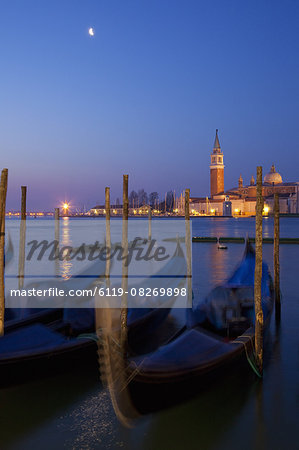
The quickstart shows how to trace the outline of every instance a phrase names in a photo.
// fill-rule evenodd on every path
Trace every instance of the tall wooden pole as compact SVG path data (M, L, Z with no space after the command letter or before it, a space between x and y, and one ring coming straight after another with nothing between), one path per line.
M254 290L255 318L255 348L257 365L261 374L263 370L263 315L261 297L262 266L262 222L263 218L262 216L264 203L262 193L262 167L258 165L257 170L256 195L256 225L255 248L255 267Z
M26 228L26 204L27 190L27 186L21 186L21 219L20 230L19 253L19 279L18 277L19 282L18 283L19 289L22 289L24 284L24 278L25 256L25 250Z
M59 250L60 232L60 228L59 224L60 216L60 210L59 208L55 208L54 212L55 230L54 240L55 239L57 245L55 255L55 272L57 278L60 274L59 254Z
M108 307L109 297L104 298L97 295L96 299L101 302L106 300L103 308L97 308L96 317L96 328L97 332L100 337L98 341L98 352L102 379L108 386L113 407L118 418L122 423L128 427L132 427L134 423L133 420L138 417L138 413L132 403L130 393L128 387L128 378L126 370L127 358L127 296L125 293L122 297L121 314L121 327L119 327L119 309ZM123 212L122 247L123 251L122 278L122 290L128 291L128 268L127 264L128 246L128 214L129 210L128 193L128 175L123 175ZM110 204L109 188L105 188L106 227L110 225ZM109 246L109 234L106 233L106 245Z
M1 174L0 191L0 336L4 335L4 325L5 303L5 291L4 268L5 243L5 219L6 203L7 185L8 173L8 169L3 169Z
M126 358L127 350L127 295L126 293L128 289L128 266L127 262L128 248L128 214L129 210L128 191L128 175L123 175L123 213L122 236L122 247L123 251L122 270L122 285L123 293L122 297L121 314L121 327L120 344L121 352L124 358Z
M185 243L186 247L187 269L187 307L192 307L192 274L191 253L191 243L190 220L190 208L189 204L190 196L190 189L185 189Z
M60 214L60 210L59 208L55 208L54 213L54 219L58 221L59 221Z
M173 210L177 209L176 208L176 204L175 206L176 200L175 195L175 191L174 189L173 196Z
M280 229L279 216L280 211L279 200L279 195L276 193L274 196L274 278L275 298L275 302L276 318L279 318L280 314L280 271L279 248Z
M21 186L21 220L26 220L26 206L27 190L27 186Z
M190 208L189 203L190 197L190 189L185 189L185 220L190 220Z
M111 251L111 239L110 218L110 188L106 186L105 191L105 205L106 227L106 241L107 255L105 272L106 280L106 287L109 288L110 286L110 275L111 261L110 257Z
M148 214L148 240L151 241L152 237L152 212L151 207L149 207Z
M111 216L110 195L110 188L105 186L105 203L106 233L105 238L106 254L105 277L106 289L110 289L110 281L111 259L111 237L110 220ZM95 300L96 310L95 308L96 325L96 329L100 336L103 331L100 334L100 328L106 328L106 334L110 323L112 329L112 316L113 314L108 305L102 304L102 297L96 294ZM109 365L111 361L110 359L111 355L109 355ZM120 334L118 334L118 339L120 339ZM109 331L112 333L112 330ZM100 355L100 349L99 352Z

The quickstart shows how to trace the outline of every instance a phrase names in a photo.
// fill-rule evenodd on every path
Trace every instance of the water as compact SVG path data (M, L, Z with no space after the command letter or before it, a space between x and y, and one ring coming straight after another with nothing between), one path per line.
M100 448L115 449L119 448L134 449L211 449L215 450L238 449L299 449L298 421L299 413L299 298L297 287L299 245L281 245L281 288L283 296L281 326L277 330L273 319L266 344L264 377L261 383L248 369L248 376L232 373L224 379L220 379L208 389L188 402L146 417L137 423L135 428L127 429L121 426L116 419L107 394L103 389L96 373L88 373L78 366L78 371L0 390L0 448L25 449L95 449ZM218 250L216 244L194 243L192 249L193 255L193 288L196 296L203 296L215 285L229 275L242 256L243 246L239 244L228 244L228 251ZM194 219L192 224L194 236L243 236L248 232L250 236L254 236L254 219ZM281 221L281 235L287 237L299 237L299 219L284 217ZM264 222L264 236L273 236L273 221L267 218ZM272 245L266 244L264 248L264 258L272 268Z

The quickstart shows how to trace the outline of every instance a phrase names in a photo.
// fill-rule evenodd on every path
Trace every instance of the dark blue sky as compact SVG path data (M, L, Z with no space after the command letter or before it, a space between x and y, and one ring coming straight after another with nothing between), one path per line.
M112 201L121 194L122 173L130 173L130 190L143 187L148 192L158 190L163 197L165 190L190 187L192 195L209 195L209 166L215 131L218 127L225 165L225 188L235 186L241 172L247 184L257 165L263 165L265 173L274 162L285 181L299 181L299 86L299 2L286 1L114 0L21 0L0 0L0 126L1 166L9 168L8 208L19 208L20 185L28 184L28 208L52 208L65 198L71 200L73 205L90 207L104 198L104 186L110 186ZM95 27L95 37L89 37L87 31L90 26Z

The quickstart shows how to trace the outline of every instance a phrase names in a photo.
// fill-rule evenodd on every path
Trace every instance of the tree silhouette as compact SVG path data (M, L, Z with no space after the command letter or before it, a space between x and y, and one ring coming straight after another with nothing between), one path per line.
M166 195L166 210L168 211L172 211L174 208L174 192L172 191L168 191Z
M146 192L145 193L144 189L140 189L138 192L138 194L139 206L140 206L144 205L148 203L148 196Z
M149 195L149 203L152 208L156 208L159 203L159 196L158 192L154 191L156 192L151 192Z
M139 207L138 206L138 195L136 191L132 190L129 196L129 206L135 208Z

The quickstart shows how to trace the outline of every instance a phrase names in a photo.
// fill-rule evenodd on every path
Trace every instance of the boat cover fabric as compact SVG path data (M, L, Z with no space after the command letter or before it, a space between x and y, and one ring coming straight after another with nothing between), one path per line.
M72 329L75 333L80 333L84 332L88 330L95 330L95 312L94 308L65 308L63 312L63 319L65 323L70 325Z
M69 279L57 278L54 277L49 279L37 279L27 284L24 287L27 291L34 288L46 291L50 289L55 289L62 290L66 293L71 290L79 290L90 289L95 283L99 283L105 272L105 261L97 260L95 263L91 264L81 272L71 276ZM44 297L26 297L26 305L27 309L48 308L62 308L69 305L70 302L68 296L51 296L47 295ZM8 295L6 297L6 303L10 305L14 308L19 306L19 298ZM77 297L72 297L71 299L74 303ZM89 301L90 297L86 295L85 300ZM82 300L82 296L78 298Z
M42 308L5 308L5 318L6 324L9 324L10 319L11 320L18 320L22 319L27 318L42 311L48 311L48 309Z
M243 317L249 320L252 325L254 325L254 283L255 261L255 253L248 247L245 256L240 264L233 274L224 284L213 289L207 297L203 301L196 304L186 312L187 320L187 325L189 328L203 323L208 320L214 328L220 331L225 330L228 325L228 321L234 318ZM262 262L262 307L265 318L272 309L271 294L271 279L267 264Z
M34 324L27 327L22 328L8 334L0 338L0 358L11 357L15 353L25 352L25 353L41 349L43 350L49 350L58 346L67 341L66 338L58 333L41 324Z
M250 252L246 256L231 277L230 277L225 285L229 287L231 286L235 287L242 286L254 286L255 259L255 254ZM267 264L264 261L262 264L262 296L270 296L269 285L268 280L269 282L269 269Z
M195 329L187 330L187 331L170 343L161 347L156 351L148 355L132 358L131 369L135 364L137 372L141 374L154 376L155 372L159 376L163 376L163 373L168 374L172 372L178 373L196 369L202 364L206 364L234 349L234 346L223 342Z
M183 286L185 282L185 278L187 267L183 251L178 243L173 257L153 276L148 277L138 285L133 285L137 292L142 288L152 286L156 288L171 288ZM161 309L160 317L165 318L176 298L167 296L161 297L132 296L128 293L128 326L132 326L136 322L146 317L157 308ZM79 308L72 308L66 307L64 310L64 321L69 324L75 333L81 333L87 330L95 329L95 322L94 303L93 299L88 299L81 297L66 303L67 306L71 305L78 304ZM121 297L119 297L120 305L121 307Z

